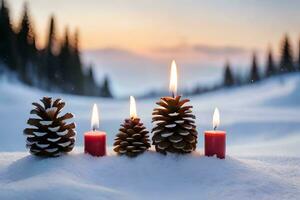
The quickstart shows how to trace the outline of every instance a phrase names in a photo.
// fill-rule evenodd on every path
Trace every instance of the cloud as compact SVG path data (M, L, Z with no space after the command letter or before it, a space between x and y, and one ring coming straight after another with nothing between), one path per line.
M190 53L201 54L211 56L223 56L236 55L240 55L248 52L250 51L246 49L241 47L231 46L216 46L200 44L189 45L185 44L175 46L171 47L159 47L154 49L154 52L159 53L172 54L177 53L175 54L186 53Z
M195 45L192 47L195 51L204 53L209 54L216 55L223 54L221 55L227 54L231 54L229 55L236 54L242 54L248 52L246 49L239 47L230 46L220 47L204 45Z

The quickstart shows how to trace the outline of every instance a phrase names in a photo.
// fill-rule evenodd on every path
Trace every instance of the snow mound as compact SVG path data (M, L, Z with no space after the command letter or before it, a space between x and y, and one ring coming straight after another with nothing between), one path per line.
M280 88L280 86L285 86L286 89L283 93L281 90L281 95L274 96L274 97L264 102L264 105L269 106L274 106L299 107L300 105L300 80L299 75L288 75L285 77L280 77L278 82L273 81L274 88Z
M300 135L300 78L299 74L271 78L258 84L230 89L224 89L220 91L199 96L193 96L190 103L197 118L196 123L199 134L198 143L198 151L191 155L177 156L173 155L163 156L151 151L136 158L118 157L114 154L101 158L95 158L82 154L83 136L84 132L90 130L90 116L93 103L98 103L100 110L100 129L107 132L108 145L111 146L121 123L129 114L129 108L128 101L66 95L43 92L26 86L8 83L0 83L0 199L27 199L31 200L42 199L95 199L99 200L148 199L182 199L186 200L215 199L268 199L272 200L299 199L300 193L300 153L299 149ZM77 125L76 148L70 155L51 159L42 159L31 156L25 153L25 139L22 133L32 107L30 102L35 102L43 96L49 96L63 98L67 104L65 112L73 112L76 116L75 121ZM201 153L203 149L203 131L211 129L212 113L215 107L220 108L221 118L221 129L227 130L227 153L228 157L224 160L204 157ZM138 114L149 130L151 129L151 114L157 99L137 100L137 108Z
M295 199L300 196L300 158L250 158L237 158L229 157L224 160L205 157L197 153L191 155L179 156L172 155L164 156L154 152L149 152L136 158L118 157L114 155L100 158L96 158L79 153L72 153L71 155L58 158L42 159L21 153L17 154L14 161L9 157L13 156L9 153L3 155L8 162L0 168L0 199L95 199L99 200L142 199L187 199L191 200L208 199Z

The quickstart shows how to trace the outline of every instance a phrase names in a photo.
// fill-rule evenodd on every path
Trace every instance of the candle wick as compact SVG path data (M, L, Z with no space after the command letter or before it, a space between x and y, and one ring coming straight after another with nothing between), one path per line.
M172 90L172 97L175 98L175 94Z
M218 129L217 128L217 126L214 126L214 130Z

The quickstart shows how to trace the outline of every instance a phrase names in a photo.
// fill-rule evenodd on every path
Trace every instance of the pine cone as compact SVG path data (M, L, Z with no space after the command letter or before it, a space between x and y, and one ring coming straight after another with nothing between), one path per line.
M26 128L23 133L27 136L26 145L30 150L30 153L38 156L49 157L54 157L59 156L63 153L69 152L73 149L75 141L75 136L76 132L74 131L75 127L75 123L68 123L64 120L67 120L73 118L73 114L67 113L61 116L59 115L65 104L61 99L57 99L53 101L50 97L45 97L40 101L44 104L35 103L31 103L36 107L29 113L37 116L35 118L31 118L26 122L34 128Z
M132 157L134 157L142 153L147 150L150 146L149 137L148 133L149 133L144 126L143 123L141 123L139 118L135 118L133 119L125 119L125 120L124 124L122 124L120 129L118 130L120 131L116 136L115 140L114 145L115 146L114 151L121 155L126 155Z
M196 149L197 139L197 133L194 119L196 118L192 113L191 106L184 106L185 102L186 103L190 101L187 99L180 100L181 96L174 97L176 98L169 97L165 97L161 98L159 102L155 103L161 107L154 108L152 122L156 124L152 130L153 135L152 139L156 149L156 151L166 155L167 152L174 153L190 153Z

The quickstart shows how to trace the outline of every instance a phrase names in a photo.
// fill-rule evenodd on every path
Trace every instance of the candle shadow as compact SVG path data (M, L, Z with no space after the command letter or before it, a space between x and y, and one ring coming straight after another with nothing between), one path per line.
M41 174L48 173L54 170L60 169L60 165L63 162L68 162L75 159L76 161L76 156L75 156L71 154L67 155L63 155L59 157L51 158L47 158L39 157L31 155L26 156L15 161L8 166L2 170L0 172L0 179L5 180L8 182L11 182L23 180L32 177L37 176ZM59 163L59 164L55 164L55 163Z

